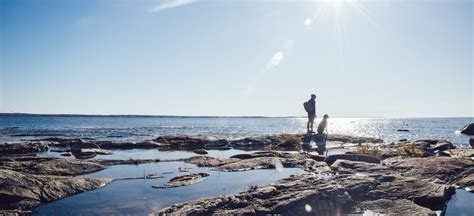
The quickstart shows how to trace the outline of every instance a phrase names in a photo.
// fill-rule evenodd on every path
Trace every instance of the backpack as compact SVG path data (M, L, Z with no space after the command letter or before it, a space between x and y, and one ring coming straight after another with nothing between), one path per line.
M310 112L311 110L311 108L308 102L305 102L304 101L303 106L306 112Z

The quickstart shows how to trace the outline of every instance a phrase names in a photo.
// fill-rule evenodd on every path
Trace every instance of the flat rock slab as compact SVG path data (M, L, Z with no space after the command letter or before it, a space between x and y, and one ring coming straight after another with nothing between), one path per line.
M194 164L198 166L199 167L217 167L226 164L235 162L240 161L240 159L231 158L233 159L220 158L216 158L207 156L193 156L195 157L191 157L184 160L185 162Z
M342 160L359 161L369 163L373 163L377 164L380 163L380 159L370 156L366 155L356 154L338 154L336 155L330 155L326 157L324 161L329 165L331 165L337 160Z
M113 152L109 150L100 149L92 148L87 148L83 149L80 149L81 153L86 153L84 154L91 153L95 153L101 155L109 155L113 154Z
M1 200L0 205L0 209L9 210L18 209L29 210L42 203L50 202L70 195L78 193L103 187L112 180L110 179L78 178L79 177L66 177L46 175L37 175L21 173L10 170L0 169L0 182L2 182L2 186L0 188L0 194Z
M197 149L193 151L194 153L199 154L205 155L209 153L204 149Z
M420 215L437 216L436 212L428 208L420 206L409 200L404 199L396 200L382 199L378 199L380 200L366 201L362 202L356 206L360 207L358 208L365 209L360 213L365 213L368 215L375 215L379 214L384 215Z
M186 162L194 164L200 167L213 167L217 170L222 171L243 171L257 169L271 169L276 167L276 163L278 160L278 158L272 157L260 157L247 159L227 158L222 159L205 156L196 156L183 160Z
M6 155L17 154L37 153L40 152L47 151L52 144L52 142L48 141L28 141L30 142L14 143L0 143L0 156Z
M180 136L162 136L152 140L155 142L163 144L166 144L168 149L176 149L191 150L200 149L213 148L224 147L228 145L228 141L223 139L212 139L205 137Z
M474 161L467 159L448 157L428 157L426 158L418 158L396 159L395 158L384 160L390 170L401 173L405 176L411 176L420 179L436 180L448 184L455 184L459 181L473 174L474 172ZM469 185L460 185L463 186L474 186L471 184Z
M96 163L87 161L72 159L43 158L29 158L27 159L18 161L14 159L10 160L0 161L0 165L2 168L31 174L44 175L74 176L79 175L95 172L102 170L106 168L106 166Z
M187 173L170 179L168 183L163 185L158 185L152 186L153 188L158 189L162 189L180 187L190 185L202 181L206 179L205 177L209 176L211 174L205 173Z
M276 168L276 165L275 165L278 160L278 158L269 157L260 157L258 158L254 158L236 161L237 162L228 163L217 167L214 169L221 171L233 172L234 171L242 171L258 169L272 169Z

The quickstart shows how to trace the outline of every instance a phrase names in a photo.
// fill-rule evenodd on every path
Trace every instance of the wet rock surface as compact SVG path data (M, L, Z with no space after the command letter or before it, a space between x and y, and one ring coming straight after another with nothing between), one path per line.
M204 149L197 149L193 151L194 153L199 154L205 155L209 153Z
M209 176L211 174L207 173L187 173L171 178L167 184L162 185L158 185L152 186L153 188L158 189L162 189L180 187L190 185L205 180L205 177Z
M474 123L470 123L472 124L465 125L463 128L460 129L460 133L467 135L469 135L474 136Z
M376 164L380 163L380 159L373 157L365 155L357 154L337 154L335 155L330 155L326 157L324 161L329 165L331 165L337 160L345 160L358 161L370 163L374 163Z
M32 209L42 203L48 202L74 194L103 187L111 180L109 179L99 179L87 178L69 177L45 175L36 175L17 172L12 170L0 169L0 182L2 182L2 187L0 187L0 209L7 210L12 210L27 211Z
M271 169L276 167L275 164L278 160L278 158L272 157L259 157L246 159L230 158L226 159L222 159L205 156L196 156L183 160L186 162L194 164L200 167L214 167L215 170L232 172L233 171L243 171L257 169Z
M385 215L422 215L437 216L436 212L428 208L420 206L409 200L403 199L398 200L382 199L372 200L362 202L357 205L360 209L364 209L364 211L359 213L363 213L365 212L370 215L382 214Z

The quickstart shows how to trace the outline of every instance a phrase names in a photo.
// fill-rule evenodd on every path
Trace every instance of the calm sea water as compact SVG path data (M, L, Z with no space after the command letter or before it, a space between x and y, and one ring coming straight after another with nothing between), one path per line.
M267 135L282 133L305 133L306 118L209 118L201 117L192 118L174 117L73 117L29 116L1 116L0 121L0 141L13 141L51 137L70 137L91 138L101 140L130 141L139 141L156 137L162 135L196 135L211 136L223 138L236 138L248 136ZM328 133L382 138L387 142L397 141L401 139L446 139L460 146L468 146L468 137L455 132L460 128L469 123L474 123L474 118L402 118L398 119L382 118L335 118L329 119ZM410 132L399 132L398 129L408 129Z

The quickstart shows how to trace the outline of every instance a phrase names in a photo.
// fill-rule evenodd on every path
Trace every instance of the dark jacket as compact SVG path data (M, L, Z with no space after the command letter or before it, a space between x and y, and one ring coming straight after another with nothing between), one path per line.
M309 108L310 106L310 110L308 111L308 115L316 115L316 106L315 108L316 103L314 99L310 99L309 101L308 99L308 103L307 101Z

